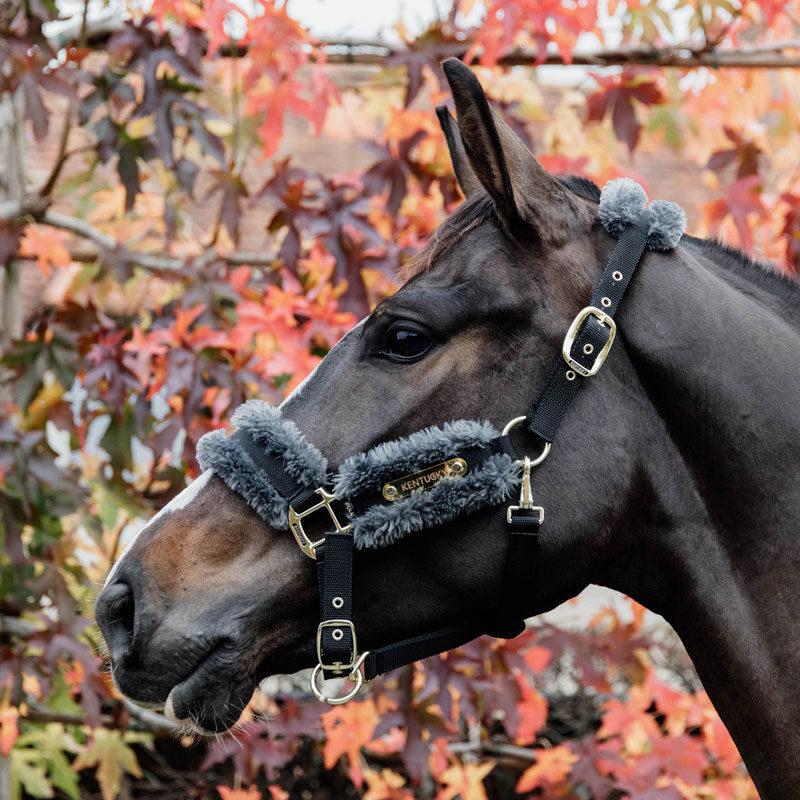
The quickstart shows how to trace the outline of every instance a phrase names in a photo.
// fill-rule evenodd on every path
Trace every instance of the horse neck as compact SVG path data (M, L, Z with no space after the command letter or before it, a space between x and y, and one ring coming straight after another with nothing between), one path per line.
M667 255L649 254L631 289L631 296L619 319L626 350L658 415L663 419L666 445L647 466L653 486L661 482L672 529L653 532L665 577L655 601L681 637L715 706L735 739L764 800L800 796L800 695L793 680L800 671L800 640L796 634L800 617L800 514L797 501L800 490L800 332L787 321L791 315L774 313L775 299L750 286L744 291L724 269L692 256L688 247Z

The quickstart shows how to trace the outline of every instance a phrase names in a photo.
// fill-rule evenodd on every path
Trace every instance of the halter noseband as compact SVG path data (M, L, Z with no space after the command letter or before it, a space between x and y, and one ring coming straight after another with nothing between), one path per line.
M423 430L348 458L331 477L325 458L280 411L254 399L238 408L232 419L237 431L229 438L222 429L205 435L198 444L197 457L202 468L213 470L229 487L240 494L271 527L291 530L301 550L317 563L321 618L316 637L318 662L311 676L311 690L319 700L336 705L354 698L364 683L385 672L462 645L484 633L511 639L526 628L518 614L536 564L539 530L544 520L544 508L534 505L530 472L547 458L560 423L582 383L602 368L616 335L615 312L646 249L667 250L677 245L687 223L682 209L674 203L654 202L648 209L645 191L631 179L620 177L603 188L598 215L607 232L619 239L590 300L570 324L560 356L535 404L498 432L487 422L462 420ZM352 617L352 550L385 546L407 533L431 527L506 501L516 485L520 486L519 502L505 509L509 535L504 594L499 607L466 622L360 653ZM543 442L538 456L518 458L510 438L511 429L522 424ZM327 697L319 685L319 678L349 676L355 685L345 696ZM310 540L303 521L322 512L333 529L320 540Z

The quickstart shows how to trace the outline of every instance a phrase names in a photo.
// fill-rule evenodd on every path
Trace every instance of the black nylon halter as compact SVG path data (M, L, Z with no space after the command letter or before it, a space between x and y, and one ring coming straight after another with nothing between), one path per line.
M362 684L382 673L460 646L485 633L502 638L513 638L525 629L525 620L519 615L536 568L539 534L544 514L543 509L533 506L530 490L530 468L544 460L570 404L583 383L601 369L617 331L613 317L647 246L650 212L645 210L637 221L624 228L595 288L589 305L577 315L564 342L561 354L536 402L487 447L466 449L457 455L475 466L495 453L505 453L516 458L508 431L513 425L525 421L527 429L545 443L542 453L534 462L523 459L523 486L519 504L507 508L509 541L503 596L498 608L463 622L359 654L352 616L353 607L352 586L353 535L347 522L375 504L387 502L377 493L337 499L323 488L309 489L288 476L280 462L264 452L244 430L233 435L296 515L305 516L315 505L329 514L337 530L326 534L324 540L305 551L317 559L321 622L317 634L318 665L312 678L312 688L317 697L332 703L344 702L354 696ZM357 686L343 698L327 698L317 686L317 679L320 673L325 677L350 676Z

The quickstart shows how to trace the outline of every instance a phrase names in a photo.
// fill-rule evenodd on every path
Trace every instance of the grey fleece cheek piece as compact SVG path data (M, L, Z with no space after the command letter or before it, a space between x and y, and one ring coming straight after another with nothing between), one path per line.
M443 479L436 486L391 503L374 505L353 520L354 544L359 549L382 547L393 543L406 534L446 522L486 506L499 504L508 497L519 481L519 470L508 455L498 454L488 458L476 469L463 476ZM335 494L341 498L380 490L384 483L448 459L469 448L486 446L500 434L487 422L461 420L419 431L403 439L380 444L368 452L355 455L342 464L334 486Z
M271 526L282 529L288 528L288 502L272 486L241 446L223 430L215 430L203 436L197 444L197 459L203 470L210 469L222 479L229 488L241 495L252 508ZM302 485L311 487L322 486L326 482L327 459L307 441L294 423L281 417L279 410L260 400L251 400L239 407L233 415L232 422L238 429L246 432L267 452L280 458L287 473Z
M648 202L646 193L643 187L630 178L611 179L603 188L598 211L598 217L608 233L617 238L627 226L637 221L647 207ZM686 228L687 220L683 210L677 203L658 200L650 204L650 222L647 245L650 250L665 251L677 246Z

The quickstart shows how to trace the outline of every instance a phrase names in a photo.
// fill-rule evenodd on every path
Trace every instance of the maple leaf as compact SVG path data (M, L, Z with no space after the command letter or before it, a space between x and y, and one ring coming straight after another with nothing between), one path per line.
M445 786L436 794L436 800L451 800L460 794L461 800L488 800L483 782L484 778L491 772L495 765L496 761L490 761L480 764L454 764L443 772L439 779Z
M48 226L28 225L19 244L19 251L22 256L36 259L40 270L46 278L50 276L52 268L68 266L72 260L69 252L64 245L65 235L60 231Z
M603 703L604 714L601 727L597 734L599 739L603 739L618 735L622 737L628 752L641 752L648 744L651 739L659 738L660 734L657 723L653 716L646 711L650 704L650 697L639 687L632 687L630 697L625 701L613 698Z
M548 45L551 41L555 43L565 63L571 63L574 44L580 34L596 30L597 2L593 0L577 4L563 2L559 0L496 0L487 3L486 17L467 56L468 61L478 50L482 50L481 59L482 63L493 65L522 39L531 38L537 45L536 63L542 63L547 56Z
M346 755L349 761L351 778L356 786L360 788L363 782L363 775L360 764L360 751L372 740L378 721L378 713L374 701L370 699L364 701L352 702L334 709L322 715L322 724L326 739L323 749L324 764L327 769L332 768L342 755Z
M548 706L547 701L540 693L530 686L524 676L518 675L516 679L521 692L521 699L516 706L519 717L519 722L516 729L515 736L517 743L522 744L533 741L538 733L544 726L547 720Z
M653 79L648 79L646 71L626 67L620 74L609 76L593 76L601 88L587 98L587 122L600 122L610 111L614 131L618 139L625 142L632 153L636 147L643 127L637 118L633 101L646 105L654 105L664 103L665 97L658 83Z
M134 751L125 741L142 741L142 736L123 735L120 731L97 728L92 733L87 749L79 753L73 764L74 770L82 770L92 766L96 767L95 775L99 783L103 800L115 800L120 790L123 773L128 773L136 777L141 778L141 771Z
M19 712L17 708L13 706L7 706L0 710L0 754L4 757L8 757L12 747L19 736L18 723Z
M258 789L254 786L247 789L239 788L239 789L222 786L215 787L219 793L222 800L262 800L262 796Z
M547 750L537 750L537 762L522 773L515 789L519 793L527 792L544 785L556 784L564 780L569 776L573 765L579 758L565 745L559 745Z
M405 788L405 779L400 775L389 769L383 769L380 773L372 770L366 770L364 774L368 787L367 791L363 796L363 800L414 800L414 795L410 790Z
M727 188L724 196L704 206L704 214L709 225L713 231L717 231L725 217L730 216L733 221L743 247L747 250L751 249L753 244L753 235L749 221L750 215L755 215L760 219L768 218L768 212L761 198L763 187L762 180L759 175L749 175L732 182Z

